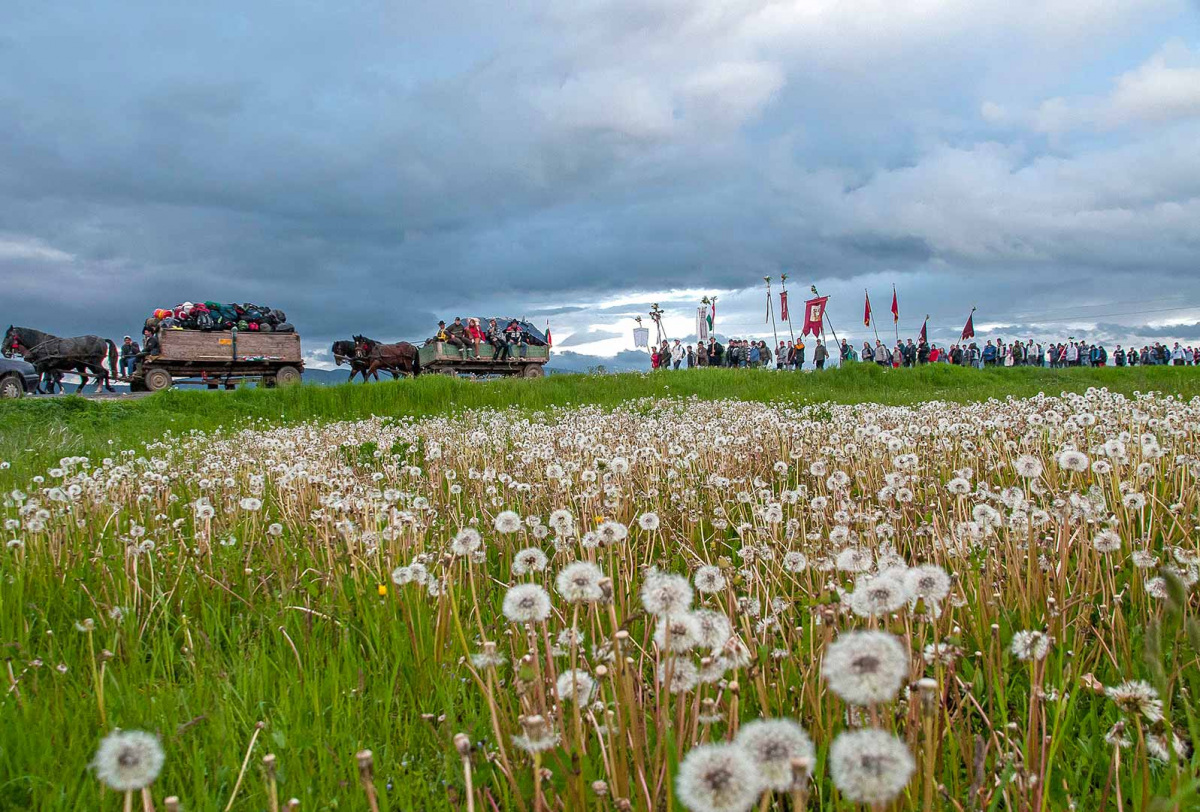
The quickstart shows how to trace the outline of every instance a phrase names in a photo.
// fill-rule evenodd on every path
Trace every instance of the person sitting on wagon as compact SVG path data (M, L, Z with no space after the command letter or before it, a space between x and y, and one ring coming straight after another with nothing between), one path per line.
M447 335L446 344L459 348L464 358L466 354L466 350L469 345L469 339L466 328L462 323L461 317L455 317L454 322L446 330Z
M474 351L475 357L479 359L479 349L481 343L486 337L479 324L479 320L473 316L468 319L467 336L473 347Z
M523 328L518 321L514 319L508 325L505 329L505 334L506 340L509 345L509 351L506 356L510 355L512 345L518 346L519 350L519 357L526 358L527 350L526 340Z
M505 339L504 332L499 328L495 319L490 319L486 336L488 342L494 349L493 355L496 360L507 360L509 356L509 344Z

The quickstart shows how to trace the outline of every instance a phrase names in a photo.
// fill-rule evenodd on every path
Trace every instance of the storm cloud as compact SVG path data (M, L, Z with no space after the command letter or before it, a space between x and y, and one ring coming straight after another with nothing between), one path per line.
M699 296L717 292L722 333L768 335L761 277L790 273L794 301L817 283L847 338L862 338L862 290L868 287L886 328L892 283L900 292L902 333L914 333L927 313L935 330L953 337L974 305L977 324L1022 325L1047 337L1078 328L1173 338L1195 334L1169 325L1200 318L1200 25L1195 6L1181 0L929 3L742 0L561 0L557 2L254 2L78 4L13 0L0 6L0 319L64 333L127 334L154 308L188 300L257 301L287 310L315 361L332 338L360 331L382 338L424 338L439 317L484 312L548 320L566 345L608 356L630 346L631 319L657 300L666 309L669 332L692 333Z

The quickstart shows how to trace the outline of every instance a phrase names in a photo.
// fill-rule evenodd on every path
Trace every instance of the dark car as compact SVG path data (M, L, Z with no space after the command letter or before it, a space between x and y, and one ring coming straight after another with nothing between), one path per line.
M21 359L0 357L0 399L10 399L19 398L28 393L32 393L37 389L39 382L39 376L34 367Z

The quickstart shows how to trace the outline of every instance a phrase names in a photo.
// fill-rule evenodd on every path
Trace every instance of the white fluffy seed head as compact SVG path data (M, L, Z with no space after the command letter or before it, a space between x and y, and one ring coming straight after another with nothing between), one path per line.
M792 790L795 779L792 763L796 759L806 759L809 765L815 764L815 752L812 741L801 725L789 719L763 719L750 722L743 726L736 737L736 743L744 749L766 787L777 792Z
M656 571L652 571L645 580L641 592L642 603L648 613L659 616L684 612L690 609L693 596L693 591L686 578L675 574Z
M551 603L549 595L544 588L536 584L519 584L510 588L506 594L502 606L502 611L510 622L517 623L543 622L548 616L551 608Z
M834 783L847 799L858 803L881 804L889 802L901 792L908 783L915 769L915 762L905 743L894 736L881 730L867 729L841 733L834 742L830 750L829 765Z
M580 706L584 706L590 701L594 688L594 681L588 673L581 670L568 670L560 674L556 683L556 694L562 702L573 702Z
M134 730L118 731L111 733L102 740L92 762L97 778L108 787L118 792L137 791L153 783L161 771L165 758L158 736L147 732Z
M863 706L892 701L907 678L909 671L909 656L903 644L894 635L879 631L853 631L841 635L827 648L822 665L822 673L832 690L850 704Z
M560 571L556 579L556 589L563 598L572 603L593 602L601 600L603 593L599 583L603 578L603 573L596 564L586 561L577 561L569 564Z
M493 525L496 532L507 535L516 533L521 529L523 524L519 515L515 511L505 510L496 515Z
M730 744L710 744L693 748L686 756L679 769L676 781L678 800L692 812L744 812L752 806L763 788L761 778L742 747Z

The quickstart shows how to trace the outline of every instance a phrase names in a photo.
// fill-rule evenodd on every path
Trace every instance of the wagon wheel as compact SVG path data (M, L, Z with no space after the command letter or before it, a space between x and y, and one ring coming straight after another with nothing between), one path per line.
M301 379L301 372L295 367L290 365L279 368L274 377L275 385L282 387L292 386L300 383Z
M541 364L527 364L522 371L521 376L527 378L539 378L544 377L545 373Z
M148 391L155 392L170 388L173 382L170 373L164 369L151 369L146 372L144 378L145 387Z

